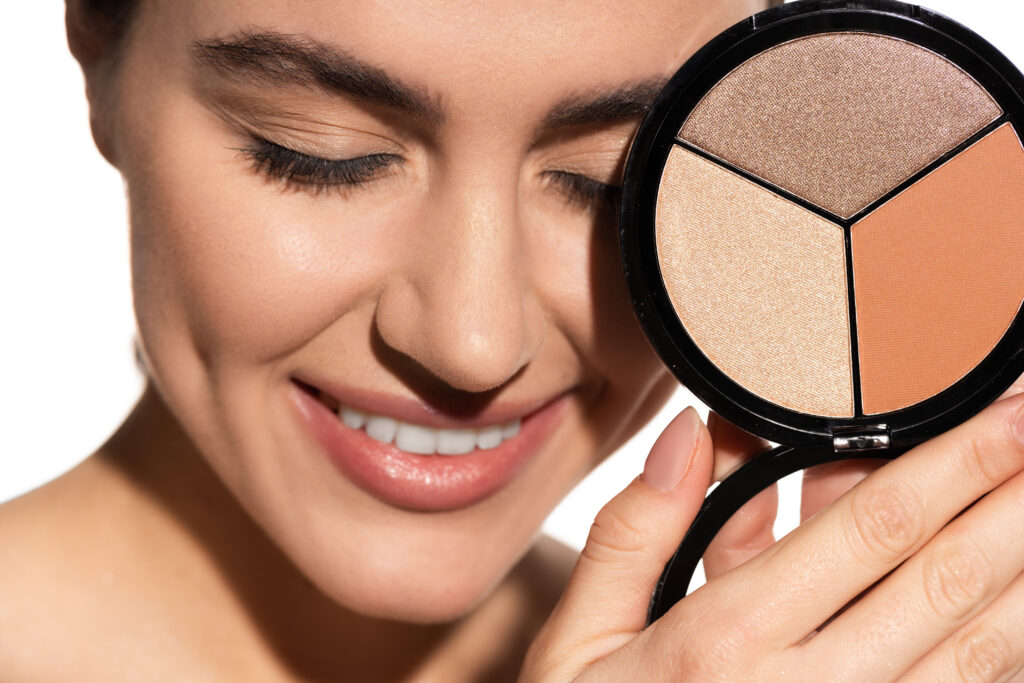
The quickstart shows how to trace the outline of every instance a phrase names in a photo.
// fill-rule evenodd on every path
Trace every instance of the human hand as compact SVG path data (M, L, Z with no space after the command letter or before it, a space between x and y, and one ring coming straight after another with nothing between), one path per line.
M1024 577L1024 542L1013 537L1024 519L1024 395L999 401L966 423L911 450L873 474L765 552L756 553L771 541L764 531L768 517L755 514L731 521L732 543L716 540L707 584L682 600L649 628L644 628L648 600L663 568L698 509L713 472L711 435L691 409L678 416L654 445L642 475L600 511L564 595L530 650L521 675L524 682L581 680L790 679L831 680L1007 680L1024 668ZM723 461L728 455L728 439L739 436L734 429L718 434ZM753 505L773 508L770 492ZM829 497L822 494L804 513ZM808 487L838 479L823 477ZM750 543L736 543L745 532Z

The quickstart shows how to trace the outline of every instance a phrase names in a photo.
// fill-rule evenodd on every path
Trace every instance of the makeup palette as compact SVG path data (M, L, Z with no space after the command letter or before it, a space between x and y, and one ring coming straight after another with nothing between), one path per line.
M663 576L651 606L652 622L685 594L696 563L720 527L749 498L784 475L811 465L851 457L890 458L970 417L1001 394L1024 370L1024 77L1002 54L968 28L926 9L894 1L805 0L770 9L728 29L692 57L668 83L638 131L625 169L620 236L623 263L635 310L651 343L680 380L714 410L735 424L781 445L744 466L712 492Z

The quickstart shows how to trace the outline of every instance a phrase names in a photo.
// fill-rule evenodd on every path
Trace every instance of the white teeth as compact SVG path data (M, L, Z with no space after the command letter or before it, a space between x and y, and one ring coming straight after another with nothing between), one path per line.
M502 441L502 428L499 424L482 428L478 431L477 442L477 447L481 449L489 449L497 447Z
M405 423L399 423L395 440L395 446L401 450L419 454L431 454L435 452L438 439L438 430L428 427Z
M521 422L518 418L502 424L478 428L440 429L403 422L385 416L369 414L344 406L339 406L338 415L341 421L351 429L364 429L368 436L383 443L392 443L401 450L416 454L465 455L478 448L483 450L495 448L505 440L515 437L520 432Z
M354 409L342 406L339 411L340 418L344 424L353 429L358 429L362 428L366 421L366 416L362 413Z
M371 415L367 417L365 431L370 437L384 443L392 443L398 428L398 421L391 418L375 415Z
M518 418L507 423L502 426L502 435L503 439L508 439L514 437L519 433L521 425L521 420Z
M477 435L476 430L472 429L442 429L438 431L438 438L436 452L443 455L462 455L471 452L476 447Z

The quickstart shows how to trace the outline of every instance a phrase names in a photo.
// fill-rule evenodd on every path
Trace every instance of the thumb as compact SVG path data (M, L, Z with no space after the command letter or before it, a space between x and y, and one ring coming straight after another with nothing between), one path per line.
M542 632L549 663L563 673L580 670L588 664L619 648L644 628L649 600L660 574L698 511L710 482L713 461L710 435L692 406L676 417L659 437L647 458L643 474L602 508L596 517L585 545L561 600Z

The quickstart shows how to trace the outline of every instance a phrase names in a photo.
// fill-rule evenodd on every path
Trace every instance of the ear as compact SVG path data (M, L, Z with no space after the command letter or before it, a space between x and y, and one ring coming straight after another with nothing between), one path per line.
M112 134L113 94L116 69L112 68L116 39L110 19L94 11L82 0L66 0L66 13L65 18L68 43L71 52L81 66L85 78L86 92L90 107L90 123L94 140L100 152L112 165L117 166Z

